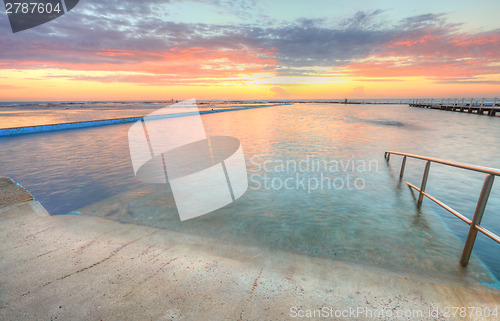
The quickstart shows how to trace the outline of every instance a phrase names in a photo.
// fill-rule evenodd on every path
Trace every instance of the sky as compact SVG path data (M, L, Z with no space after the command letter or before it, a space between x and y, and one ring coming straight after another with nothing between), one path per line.
M500 0L461 1L437 0L404 1L270 0L216 0L212 1L164 0L143 1L131 0L81 0L75 8L59 18L29 30L12 33L6 13L0 13L0 101L133 100L200 99L326 99L484 97L499 97L500 77Z

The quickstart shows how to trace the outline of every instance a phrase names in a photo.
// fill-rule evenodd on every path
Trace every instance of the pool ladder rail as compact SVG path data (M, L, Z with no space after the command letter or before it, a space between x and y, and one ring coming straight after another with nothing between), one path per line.
M495 176L500 176L500 169L490 168L468 164L449 161L436 158L391 151L385 151L384 157L388 163L391 155L398 155L403 157L400 173L400 180L402 180L406 164L407 158L411 158L425 160L426 163L420 188L406 181L407 185L419 192L417 203L417 207L420 208L423 201L424 196L430 199L469 225L470 227L461 258L460 262L463 267L467 267L476 238L478 231L482 233L498 243L500 243L500 238L499 236L480 225L493 184ZM487 174L486 175L472 221L465 216L431 195L425 192L430 166L432 162L478 172Z

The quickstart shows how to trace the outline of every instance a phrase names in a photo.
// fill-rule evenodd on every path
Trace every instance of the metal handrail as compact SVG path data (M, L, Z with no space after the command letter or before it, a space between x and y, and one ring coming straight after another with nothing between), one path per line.
M494 233L488 230L480 225L493 183L495 176L500 176L500 169L491 168L456 162L449 161L436 158L391 151L386 151L384 155L385 159L389 162L391 154L403 156L403 159L400 172L400 181L403 177L407 158L412 158L426 160L426 164L420 188L406 181L408 186L418 191L419 195L417 203L417 207L420 209L424 196L433 201L469 225L470 225L469 231L460 262L464 268L468 264L478 231L500 244L500 237ZM480 194L472 221L463 215L435 197L425 192L430 166L432 162L454 167L475 171L487 174Z
M485 173L500 176L500 169L497 169L480 166L464 163L454 162L440 159L436 158L417 155L406 153L397 152L391 151L386 151L384 155L391 154L405 156L412 158L420 159L425 160L429 160L432 162L438 163L446 165L465 169Z

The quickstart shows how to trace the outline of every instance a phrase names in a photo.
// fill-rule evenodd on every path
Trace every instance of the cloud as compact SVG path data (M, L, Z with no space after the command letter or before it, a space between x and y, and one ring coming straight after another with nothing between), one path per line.
M365 82L397 82L402 81L402 79L392 78L358 78L355 80Z
M433 27L440 26L442 27L447 25L446 22L446 15L442 13L440 14L436 14L428 13L430 14L425 14L414 16L408 17L401 20L399 26L404 30L413 30Z
M361 98L365 96L364 86L356 86L351 92L346 95L353 98Z
M482 75L500 74L500 35L499 30L484 32L472 35L450 32L440 28L430 28L418 33L412 31L411 34L403 34L380 47L377 52L372 54L363 61L356 61L344 66L344 71L351 76L356 77L414 77L418 76L430 78L470 77Z
M340 65L357 58L363 57L375 47L391 39L390 32L383 30L363 30L352 27L361 25L359 14L354 16L344 29L339 29L317 26L322 20L300 20L281 27L259 27L248 25L214 25L168 22L155 17L150 9L142 9L143 18L139 20L130 19L130 13L125 18L124 2L111 10L111 4L92 2L71 17L63 17L54 22L15 36L6 32L0 38L0 60L5 61L38 61L42 63L54 61L73 63L133 63L137 61L154 60L157 55L176 47L183 48L201 47L207 50L239 50L243 48L275 54L280 65L292 67L305 66L331 66ZM120 52L141 51L141 56L128 56L114 57L103 55L102 50ZM105 17L102 12L109 12Z
M290 98L290 96L289 94L284 88L280 87L273 87L269 89L272 98L277 99L286 99Z
M472 77L470 78L444 78L436 79L435 81L436 83L447 84L500 84L500 80L488 80L476 79Z
M244 75L255 73L268 73L279 76L327 77L334 74L363 79L398 79L402 77L459 78L499 73L500 31L496 30L474 34L461 32L459 25L447 23L446 14L427 14L410 17L395 22L384 20L380 10L366 12L360 11L334 25L328 25L323 19L301 19L281 25L267 24L238 24L234 25L177 23L165 20L165 15L160 15L171 2L158 0L145 3L132 0L112 0L106 1L88 0L79 4L78 9L46 25L13 35L5 21L0 21L0 69L35 69L54 68L85 71L112 71L117 73L114 81L146 83L176 79L183 82L191 78L195 82L203 78L237 81ZM253 0L237 4L233 1L219 0L212 4L242 17L247 17L246 11L254 5ZM113 81L109 76L72 76L76 80ZM142 73L148 75L131 75L127 73Z
M373 10L375 11L367 12L359 11L354 14L354 16L347 18L340 24L347 29L362 29L360 30L374 29L381 25L379 23L376 19L384 11L380 10Z
M6 84L0 84L0 90L11 90L22 89L26 87L17 86Z

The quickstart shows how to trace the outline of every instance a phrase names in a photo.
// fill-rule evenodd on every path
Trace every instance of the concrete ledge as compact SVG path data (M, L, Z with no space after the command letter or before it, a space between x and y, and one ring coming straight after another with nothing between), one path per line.
M9 177L0 177L0 214L7 211L11 211L19 206L23 206L27 204L30 206L30 210L38 216L49 216L49 214L43 206L34 198L32 194L19 184Z
M76 129L120 124L136 122L141 120L143 116L139 117L133 117L110 119L86 121L42 125L11 128L0 128L0 137L5 136L14 136L26 134L31 134L43 132L59 131L61 130ZM202 115L223 112L244 110L251 108L259 108L272 107L289 104L284 103L280 104L250 106L228 109L205 110L198 113ZM189 112L187 113L172 114L164 115L148 116L149 119L162 119L188 116L196 114Z
M35 199L29 192L20 185L10 178L8 177L0 177L0 209L4 207L13 205L19 203L21 203Z

